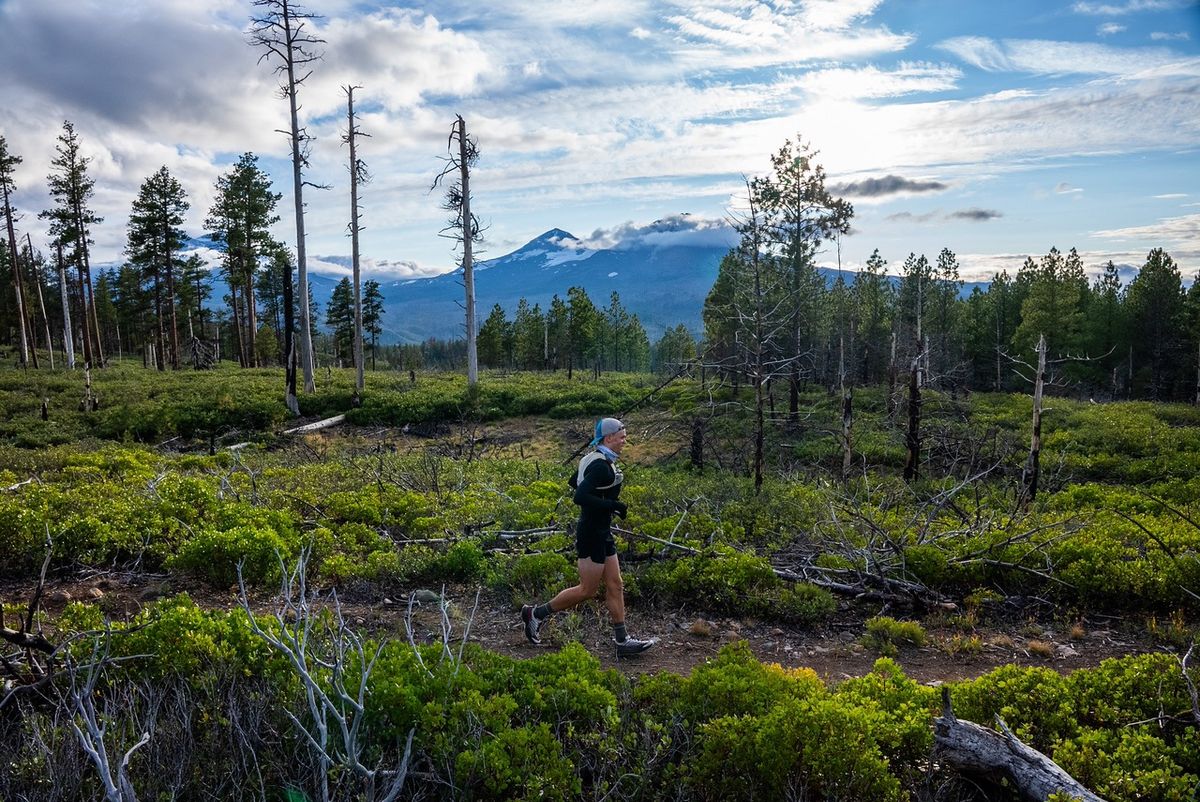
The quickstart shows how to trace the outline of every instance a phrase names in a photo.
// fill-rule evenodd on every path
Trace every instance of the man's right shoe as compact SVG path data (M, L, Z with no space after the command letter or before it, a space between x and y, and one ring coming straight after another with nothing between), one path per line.
M629 657L639 655L651 648L657 641L653 639L647 640L641 640L634 638L629 638L624 641L616 643L617 657Z
M528 641L533 644L540 644L539 632L541 627L544 622L535 615L533 605L524 605L521 610L521 617L524 624L524 629L525 635Z

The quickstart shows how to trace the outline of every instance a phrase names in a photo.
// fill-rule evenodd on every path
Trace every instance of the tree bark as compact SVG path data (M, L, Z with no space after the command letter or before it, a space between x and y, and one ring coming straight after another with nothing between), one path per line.
M353 356L356 372L356 389L359 393L363 392L365 385L360 260L359 237L358 181L360 172L356 153L356 140L357 134L353 104L353 92L355 87L346 87L348 102L348 129L347 138L349 146L350 166L352 262L353 283L354 331Z
M3 198L7 229L14 290L16 297L20 347L20 363L23 367L29 361L29 342L24 303L24 296L19 265L20 261L17 248L11 207L9 200L8 186L5 182L3 186Z
M458 116L457 120L459 144L459 156L461 176L462 206L463 261L466 302L466 325L468 376L468 387L474 387L478 380L478 360L477 351L472 246L475 233L470 208L469 171L466 126L462 117Z
M907 455L903 475L905 482L911 482L918 478L921 443L920 435L921 413L921 390L922 350L919 340L918 351L911 364L908 399L908 425L905 439Z
M60 285L61 302L63 311L63 335L65 355L68 369L75 370L74 336L70 311L69 296L64 262L62 252L62 242L56 242L57 266Z
M1029 453L1023 473L1023 499L1026 504L1030 503L1035 499L1038 489L1040 473L1041 422L1046 364L1046 343L1044 335L1039 335L1037 350L1038 360L1034 386L1033 399L1031 442Z
M46 341L51 370L55 370L54 349L50 326L46 310L41 280L33 260L33 250L30 236L27 231L26 235L30 265L30 273L37 289L38 300L45 328Z
M1018 740L997 715L996 721L1000 732L955 717L950 705L949 689L943 688L943 714L935 722L935 739L934 756L962 773L984 777L994 782L1006 781L1026 799L1043 802L1054 792L1084 802L1106 802L1103 798L1091 792L1048 757Z

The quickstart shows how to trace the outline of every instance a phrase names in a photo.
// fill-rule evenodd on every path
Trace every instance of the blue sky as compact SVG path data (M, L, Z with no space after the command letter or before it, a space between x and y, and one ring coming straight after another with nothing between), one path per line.
M911 253L956 252L968 279L1019 267L1025 256L1077 247L1090 267L1108 260L1140 265L1150 247L1166 247L1189 277L1200 268L1200 3L1195 0L1073 0L1041 2L648 0L392 3L313 0L325 54L300 96L314 143L309 178L333 189L307 192L308 250L316 270L343 270L320 259L349 253L343 84L358 84L364 157L375 177L364 193L363 260L369 275L393 278L444 272L455 263L438 194L429 192L455 114L463 114L482 147L473 204L488 227L486 255L503 255L551 227L564 228L594 248L642 236L658 220L677 216L681 237L721 238L719 222L737 202L743 176L761 174L784 139L800 136L818 150L830 184L856 206L853 233L821 258L853 269L877 247L894 269ZM293 245L288 145L280 134L287 112L270 70L246 43L250 0L0 0L0 27L12 45L0 51L0 131L23 159L15 199L36 242L43 233L34 213L48 205L43 182L63 118L76 123L97 180L96 262L120 259L128 208L141 182L164 163L185 184L193 204L188 229L199 233L217 178L245 150L256 152L284 194L278 236Z

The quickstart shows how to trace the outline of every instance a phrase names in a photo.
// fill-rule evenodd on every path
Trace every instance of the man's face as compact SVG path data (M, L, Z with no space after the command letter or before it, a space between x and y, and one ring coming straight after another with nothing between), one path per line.
M616 454L620 454L627 440L627 434L624 428L613 434L609 435L604 438L602 443Z

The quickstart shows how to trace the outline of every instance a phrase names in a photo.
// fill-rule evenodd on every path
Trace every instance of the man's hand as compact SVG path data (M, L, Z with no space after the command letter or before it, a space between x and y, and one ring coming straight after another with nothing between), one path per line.
M614 503L614 512L623 520L625 519L627 512L627 505L623 502L617 499Z

